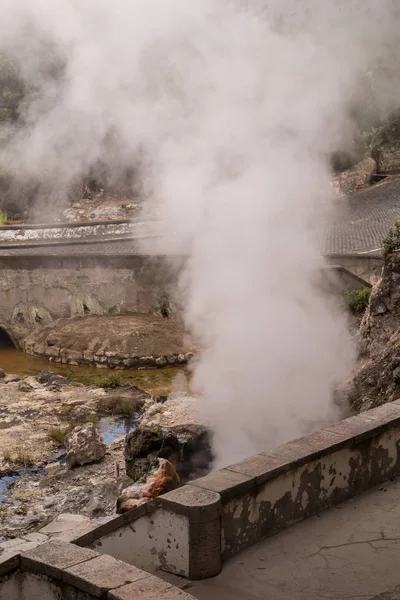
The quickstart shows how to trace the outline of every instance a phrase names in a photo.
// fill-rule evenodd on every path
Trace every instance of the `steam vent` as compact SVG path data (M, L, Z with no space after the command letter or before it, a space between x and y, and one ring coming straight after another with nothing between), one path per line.
M183 0L83 0L2 2L0 18L0 600L400 600L400 333L400 5L392 0L250 2Z

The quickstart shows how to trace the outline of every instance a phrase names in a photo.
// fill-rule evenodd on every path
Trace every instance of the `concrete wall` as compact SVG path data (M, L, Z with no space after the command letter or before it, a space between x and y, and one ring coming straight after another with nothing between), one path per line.
M376 255L358 254L332 254L325 256L328 264L345 268L348 271L374 285L380 279L384 261L383 256L377 253Z
M43 257L37 256L0 256L0 326L13 333L14 328L28 330L36 326L44 325L54 319L92 314L147 312L156 306L161 296L165 294L173 299L176 292L176 278L162 257L130 256L122 257L84 255L64 257L52 256Z
M115 519L77 539L75 543L104 552L151 571L160 568L193 579L215 576L221 569L224 560L262 539L337 504L400 473L400 400L342 421L334 426L281 446L270 453L261 454L208 475Z
M4 557L0 554L0 600L90 600L96 598L111 600L152 600L160 598L167 600L191 600L192 597L171 585L132 566L105 555L100 555L87 549L83 549L63 541L55 540L36 545L34 549Z
M93 238L106 236L109 237L125 235L139 235L144 233L150 229L152 225L152 221L138 221L117 220L113 221L102 221L80 222L62 223L42 225L22 225L0 226L0 244L9 243L24 243L37 241L66 240L81 240L88 237Z

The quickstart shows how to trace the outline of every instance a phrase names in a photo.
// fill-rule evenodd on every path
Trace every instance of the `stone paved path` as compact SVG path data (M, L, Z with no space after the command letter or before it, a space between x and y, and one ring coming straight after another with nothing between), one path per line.
M400 177L397 176L386 180L353 194L346 198L338 199L334 225L327 231L325 250L326 254L335 254L369 252L382 247L382 241L396 221L400 219Z
M334 213L334 225L329 227L324 237L325 241L323 251L327 254L368 253L381 248L382 241L396 221L400 219L400 176L394 176L349 196L337 199ZM55 246L45 246L13 248L5 248L0 243L0 256L55 255L59 256L82 255L133 255L139 251L133 239L105 240L100 242L67 244Z

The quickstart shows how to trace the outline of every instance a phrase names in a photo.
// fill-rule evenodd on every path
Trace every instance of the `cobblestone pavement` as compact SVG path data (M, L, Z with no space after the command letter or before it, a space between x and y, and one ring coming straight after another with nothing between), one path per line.
M382 242L389 230L400 217L400 177L395 176L349 196L338 200L335 223L327 232L324 251L328 254L339 253L337 254L367 252L381 248Z

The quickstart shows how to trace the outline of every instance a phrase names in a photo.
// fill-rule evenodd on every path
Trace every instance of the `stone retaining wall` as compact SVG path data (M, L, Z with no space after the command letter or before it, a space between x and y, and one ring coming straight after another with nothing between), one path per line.
M106 553L151 571L159 568L192 579L200 579L216 575L227 558L269 536L375 486L400 473L400 400L340 422L334 426L286 444L268 453L258 455L210 474L123 515L76 539L75 543Z
M160 598L167 600L191 600L191 596L158 578L109 556L99 554L90 550L77 547L67 542L53 540L24 551L15 553L9 551L6 556L0 553L0 600L7 600L79 600L90 600L96 598L111 600L153 600Z
M137 255L122 257L81 255L64 257L50 256L6 256L0 257L0 325L12 335L15 330L21 330L25 333L35 327L46 324L55 319L97 314L121 314L135 312L145 313L155 308L163 294L172 299L176 299L176 276L163 257L150 257Z

